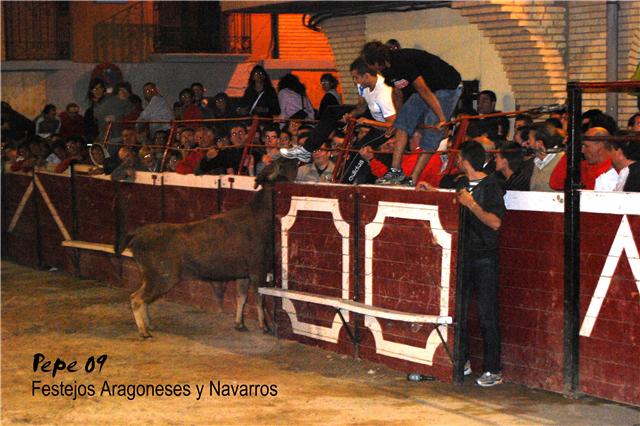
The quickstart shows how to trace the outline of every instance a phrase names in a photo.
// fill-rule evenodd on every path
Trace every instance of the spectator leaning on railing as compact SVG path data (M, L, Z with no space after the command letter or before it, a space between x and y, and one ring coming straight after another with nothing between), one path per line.
M148 82L143 87L143 96L148 103L146 107L139 116L138 120L142 122L159 121L164 121L164 123L148 123L150 134L155 135L158 130L169 130L170 126L169 122L174 118L173 112L167 102L159 93L156 85L152 82ZM138 124L138 126L145 125L143 124Z

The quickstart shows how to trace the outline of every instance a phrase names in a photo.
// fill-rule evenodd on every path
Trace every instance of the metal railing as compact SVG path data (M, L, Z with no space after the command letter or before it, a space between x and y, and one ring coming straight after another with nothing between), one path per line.
M113 15L107 19L98 23L94 27L94 62L145 62L153 51L152 45L154 30L154 25L146 22L144 2L137 2Z
M159 53L251 53L251 23L249 15L241 14L222 14L220 18L218 31L190 26L178 25L167 25L159 24L156 16L154 28L154 52Z
M69 2L3 2L2 7L4 30L4 45L7 60L67 60L71 58L71 47Z

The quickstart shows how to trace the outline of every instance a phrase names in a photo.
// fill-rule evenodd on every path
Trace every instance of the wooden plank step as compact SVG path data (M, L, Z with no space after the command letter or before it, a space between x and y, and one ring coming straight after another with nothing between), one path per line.
M64 247L105 252L106 253L115 254L113 244L97 243L92 242L77 240L65 240L67 241L62 241L61 245ZM133 257L133 254L130 249L125 249L121 255L128 257Z
M442 325L454 323L451 316L445 316L418 314L410 313L372 306L362 303L335 297L319 295L306 292L285 289L264 287L260 287L258 290L260 294L267 295L328 306L343 310L386 319L417 323L428 323Z

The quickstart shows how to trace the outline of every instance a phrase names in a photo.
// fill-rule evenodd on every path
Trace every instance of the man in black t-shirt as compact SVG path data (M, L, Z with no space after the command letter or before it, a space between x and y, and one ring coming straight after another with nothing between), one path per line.
M481 144L472 140L463 144L457 162L466 176L458 181L458 200L463 207L461 223L464 223L463 268L462 299L462 312L458 314L466 317L473 288L476 292L478 317L484 343L483 374L475 381L479 386L487 387L502 383L500 357L500 333L498 319L498 303L497 299L498 279L498 270L499 232L505 212L504 191L495 174L487 175L483 170L485 151ZM465 360L465 375L470 374L468 342L468 327L466 321L460 322Z
M362 55L366 63L385 77L385 83L394 89L394 100L398 112L393 127L397 129L392 165L388 172L380 179L378 183L414 185L432 155L431 153L420 155L410 179L406 177L401 168L402 157L409 138L420 124L435 126L439 128L450 118L462 92L461 77L457 70L437 56L419 49L406 49L392 50L378 40L364 44ZM425 151L435 151L444 136L441 130L424 129L420 147Z

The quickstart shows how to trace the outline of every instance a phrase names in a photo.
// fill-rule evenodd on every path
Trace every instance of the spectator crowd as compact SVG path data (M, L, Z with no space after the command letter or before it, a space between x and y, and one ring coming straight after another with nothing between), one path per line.
M396 40L385 43L367 42L360 57L351 64L350 72L359 94L357 105L343 105L337 79L331 74L323 74L319 83L325 94L316 110L307 95L305 85L292 73L282 76L275 86L264 68L257 64L249 73L246 90L241 98L232 98L223 92L207 98L205 86L197 82L181 90L173 104L164 96L154 82L143 84L141 99L128 82L122 81L109 88L100 78L91 80L86 94L89 107L82 113L77 103L68 103L62 112L53 104L45 105L40 115L31 120L16 111L6 102L2 102L2 157L4 167L14 171L29 171L38 166L60 174L76 163L91 165L89 173L110 175L115 180L135 180L135 171L170 171L182 174L236 174L255 175L281 154L308 164L300 166L298 180L308 182L374 183L408 185L421 189L454 188L463 173L452 145L461 126L443 126L444 122L462 115L496 114L496 94L490 90L461 95L461 79L456 70L435 56L422 58L415 49L402 49ZM476 141L486 150L483 172L496 175L506 190L559 191L564 189L567 170L566 156L568 115L566 109L558 108L548 114L518 114L511 122L507 116L472 119L464 136L464 141ZM615 120L600 110L594 109L582 113L581 135L588 137L582 143L581 174L584 188L605 191L640 191L640 112L629 117L627 129L619 129ZM343 168L335 179L335 162L340 148L344 149L347 123L353 119L356 125ZM421 65L432 72L413 75L400 63L398 58ZM399 86L399 75L409 75L413 84ZM602 136L619 136L614 140L596 140ZM252 117L259 117L258 126L251 126ZM396 64L387 61L392 53Z

